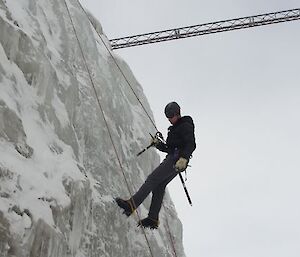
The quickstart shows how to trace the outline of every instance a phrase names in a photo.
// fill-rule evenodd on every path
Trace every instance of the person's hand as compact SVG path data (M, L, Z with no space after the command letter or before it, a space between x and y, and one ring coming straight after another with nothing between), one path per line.
M151 141L151 145L155 146L155 147L159 145L160 141L157 137L152 137Z
M177 172L181 172L185 170L187 168L188 160L182 157L180 157L176 163L175 165L175 169Z

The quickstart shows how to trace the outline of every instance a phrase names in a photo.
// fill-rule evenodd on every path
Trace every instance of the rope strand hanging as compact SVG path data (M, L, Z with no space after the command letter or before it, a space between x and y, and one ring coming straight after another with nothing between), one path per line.
M95 30L102 43L105 47L107 51L110 55L114 61L114 62L122 75L132 91L135 96L141 105L143 109L158 133L160 133L157 128L154 122L148 113L144 106L135 92L129 81L121 68L117 62L115 58L109 49L106 44L97 30ZM174 252L175 257L177 257L176 249L175 246L170 229L170 227L167 219L166 217L166 222L167 224L166 229L169 235L172 248ZM79 1L80 0L77 0L78 3L85 14L90 23L92 24L91 20L90 20L89 16ZM164 204L163 205L164 210L166 210L166 208ZM139 219L141 218L138 215ZM131 192L130 195L132 196Z
M102 105L101 105L92 76L89 68L80 42L70 11L67 3L66 0L64 0L65 5L70 19L75 36L77 40L84 63L86 69L88 73L90 81L92 85L96 98L99 107L109 134L110 139L112 143L113 148L121 170L128 190L131 196L132 196L132 191L131 193L130 187L125 175L123 167L116 148L107 120L106 120ZM143 233L149 249L151 256L154 257L151 247L144 228L141 226ZM136 213L139 221L141 220L138 212L136 209ZM80 3L79 3L81 7L82 7Z
M132 92L140 104L142 108L146 114L153 126L156 130L157 133L158 131L158 130L155 124L155 123L151 117L143 104L134 90L131 84L124 73L117 61L111 52L107 45L104 41L100 34L95 30L99 37L105 47L107 51L110 55L115 64L123 77L130 88ZM77 0L81 8L84 12L91 24L93 24L92 23L88 15L83 7L79 1L80 0Z

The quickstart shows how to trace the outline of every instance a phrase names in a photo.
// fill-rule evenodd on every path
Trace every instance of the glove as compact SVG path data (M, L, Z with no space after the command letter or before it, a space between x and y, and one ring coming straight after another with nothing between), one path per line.
M180 157L176 163L175 165L175 169L177 172L181 172L185 170L187 168L188 160L182 157Z
M155 146L155 147L159 145L160 141L158 138L154 137L151 139L151 145Z

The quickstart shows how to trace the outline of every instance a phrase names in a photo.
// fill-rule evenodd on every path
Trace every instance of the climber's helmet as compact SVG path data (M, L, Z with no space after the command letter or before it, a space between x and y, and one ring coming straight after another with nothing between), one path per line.
M167 104L165 108L165 114L167 118L172 118L176 115L180 115L180 106L175 102L171 102Z

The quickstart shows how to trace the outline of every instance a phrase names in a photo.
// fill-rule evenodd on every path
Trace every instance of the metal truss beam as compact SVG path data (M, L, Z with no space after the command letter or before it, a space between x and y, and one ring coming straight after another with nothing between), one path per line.
M168 30L160 31L137 35L113 39L109 41L111 42L112 49L117 49L130 47L160 42L197 36L228 31L241 29L272 24L286 22L300 19L300 8L296 8L298 9L294 9L258 15L238 18L197 25L178 28Z

